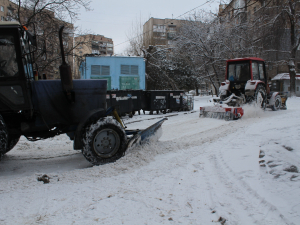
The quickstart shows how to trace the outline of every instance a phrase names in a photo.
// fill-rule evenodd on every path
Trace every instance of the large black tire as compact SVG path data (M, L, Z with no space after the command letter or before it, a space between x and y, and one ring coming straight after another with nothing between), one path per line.
M8 140L8 134L6 125L2 116L0 114L0 159L1 159L3 155L7 152Z
M227 97L226 95L220 95L219 98L220 96L220 101L224 101Z
M255 94L254 99L256 104L262 108L265 109L266 105L266 98L267 96L265 87L262 85L258 85L255 91Z
M18 142L20 138L20 135L10 135L9 133L8 138L8 142L7 149L6 153L7 152L11 150L15 147Z
M273 104L271 107L271 109L274 111L276 111L280 109L281 107L281 105L282 101L280 96L278 94L275 98L274 106Z
M127 146L127 139L125 131L119 123L115 119L105 117L100 119L96 122L86 127L83 136L83 148L82 153L86 159L94 165L100 165L112 162L114 162L123 156L126 150Z

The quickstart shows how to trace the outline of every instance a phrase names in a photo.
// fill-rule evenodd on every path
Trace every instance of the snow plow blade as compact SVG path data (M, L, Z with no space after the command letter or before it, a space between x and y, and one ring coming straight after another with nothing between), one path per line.
M162 123L166 120L169 120L166 118L164 118L147 128L143 130L133 131L127 130L126 133L128 135L133 134L134 136L128 141L127 148L130 148L136 145L137 144L142 144L146 142L149 138L155 134L157 130L161 127Z
M230 120L234 120L238 119L242 117L244 113L244 109L243 111L242 107L227 107L220 105L214 105L216 106L212 106L200 107L200 112L199 117L205 117L212 118L223 119L227 121Z

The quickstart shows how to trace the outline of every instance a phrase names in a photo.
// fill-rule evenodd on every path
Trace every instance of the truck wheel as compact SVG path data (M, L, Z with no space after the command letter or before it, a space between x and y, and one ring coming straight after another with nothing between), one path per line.
M94 165L100 165L112 162L114 162L123 156L126 150L127 145L127 141L125 132L119 123L111 118L100 118L97 122L96 122L86 127L85 132L83 135L83 148L82 153L86 159Z
M271 109L274 111L276 111L280 109L281 107L281 98L278 94L275 98L274 106L273 104L271 107Z
M265 109L266 105L265 103L266 101L266 90L264 86L260 85L258 85L258 87L256 89L254 98L257 105L264 109Z
M20 139L20 135L8 135L8 144L6 153L7 152L11 150L15 147L19 140Z
M0 160L2 156L7 152L8 140L8 134L6 125L2 116L0 114Z

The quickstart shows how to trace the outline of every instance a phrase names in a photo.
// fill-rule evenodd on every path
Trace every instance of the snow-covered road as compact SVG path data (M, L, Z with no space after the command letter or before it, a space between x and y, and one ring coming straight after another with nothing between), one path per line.
M125 156L115 163L93 167L86 161L79 151L72 150L72 142L64 135L43 141L32 143L23 138L18 144L0 163L0 195L1 199L0 216L0 224L207 224L300 224L300 180L298 168L300 168L300 121L298 117L300 110L300 98L288 99L288 110L275 112L268 110L264 112L254 107L245 106L245 115L241 120L228 122L209 118L199 118L199 106L211 104L207 101L210 97L195 97L195 113L173 113L179 115L169 117L162 127L162 135L158 140L154 138L148 145L128 150ZM125 120L129 129L144 128L152 124L164 115L137 115L130 119ZM51 178L48 184L37 181L37 177L46 174Z

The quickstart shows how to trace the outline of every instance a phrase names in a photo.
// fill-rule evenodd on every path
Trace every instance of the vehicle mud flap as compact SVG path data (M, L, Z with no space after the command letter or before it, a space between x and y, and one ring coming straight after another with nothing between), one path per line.
M136 144L140 144L140 145L146 142L149 138L155 134L157 130L161 127L162 123L166 120L169 120L166 118L164 118L149 127L145 129L140 131L136 134L128 141L127 148L130 148L136 145Z

